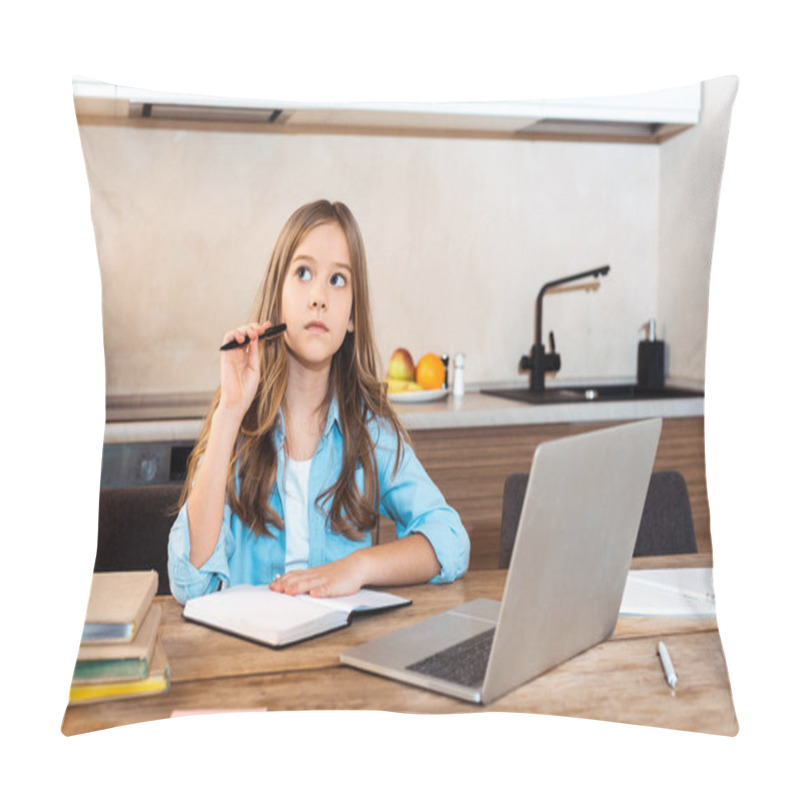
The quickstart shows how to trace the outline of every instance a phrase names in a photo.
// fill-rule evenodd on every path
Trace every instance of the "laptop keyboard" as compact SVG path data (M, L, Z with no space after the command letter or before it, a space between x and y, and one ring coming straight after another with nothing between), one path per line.
M490 629L410 665L406 669L433 677L443 679L466 687L476 687L482 684L487 667L495 629Z

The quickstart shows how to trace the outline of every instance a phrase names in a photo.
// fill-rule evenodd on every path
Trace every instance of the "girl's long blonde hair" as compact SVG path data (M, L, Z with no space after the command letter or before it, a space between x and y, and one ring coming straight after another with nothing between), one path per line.
M407 434L387 399L385 385L379 378L369 299L365 251L359 228L351 212L343 203L320 200L301 207L289 218L278 237L265 275L255 301L251 319L276 323L282 320L282 290L290 262L300 242L309 231L319 225L333 222L340 226L348 243L352 274L354 331L348 334L332 360L325 408L335 396L339 406L339 419L343 441L342 470L336 481L315 500L319 504L330 497L331 503L328 520L331 529L352 539L360 539L375 527L377 521L380 489L373 443L366 424L371 417L382 418L390 425L398 439L397 465ZM227 500L233 512L252 530L262 535L272 535L270 528L283 529L284 522L269 503L277 474L277 454L272 436L288 381L288 359L283 336L261 342L259 348L261 377L255 397L243 419L228 469ZM207 414L198 440L188 462L181 503L186 501L200 460L208 444L212 417L220 401L219 388ZM364 492L360 493L355 482L356 467L360 465L364 470Z

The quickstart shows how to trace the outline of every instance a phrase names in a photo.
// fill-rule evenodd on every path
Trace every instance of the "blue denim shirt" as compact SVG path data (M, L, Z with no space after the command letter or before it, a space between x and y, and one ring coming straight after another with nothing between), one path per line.
M384 420L372 419L368 427L374 443L380 488L380 512L394 521L398 539L415 532L425 535L433 547L442 570L430 582L439 583L452 581L466 573L470 549L469 539L458 515L447 503L408 445L404 446L398 470L394 472L398 444L393 430ZM285 571L286 530L272 530L273 536L259 535L246 526L232 511L226 502L217 546L207 561L198 570L189 561L190 540L186 504L182 507L170 533L168 547L168 568L171 592L182 605L190 598L237 584L266 584ZM331 486L341 471L343 447L336 400L331 403L323 434L311 464L309 480L309 568L340 559L360 548L371 546L371 536L355 541L331 530L327 523L330 498L320 508L315 499ZM285 461L283 420L281 416L274 432L276 451L278 455L277 476L269 504L283 517L284 498L283 493ZM358 486L363 492L363 470L358 466L355 477Z

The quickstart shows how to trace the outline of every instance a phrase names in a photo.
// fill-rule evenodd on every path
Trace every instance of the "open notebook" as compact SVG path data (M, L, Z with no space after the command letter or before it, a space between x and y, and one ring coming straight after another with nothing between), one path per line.
M307 595L291 596L273 591L264 585L237 585L226 589L191 599L185 604L183 618L229 633L276 647L287 645L348 625L355 614L395 608L410 604L410 600L387 593L363 589L351 596L332 598L313 598Z

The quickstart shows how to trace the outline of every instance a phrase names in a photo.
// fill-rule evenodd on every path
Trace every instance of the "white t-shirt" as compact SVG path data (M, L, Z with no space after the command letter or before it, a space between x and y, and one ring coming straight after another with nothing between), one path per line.
M296 461L287 457L285 476L285 509L286 553L285 572L308 568L309 546L308 513L308 493L311 459L304 461Z

